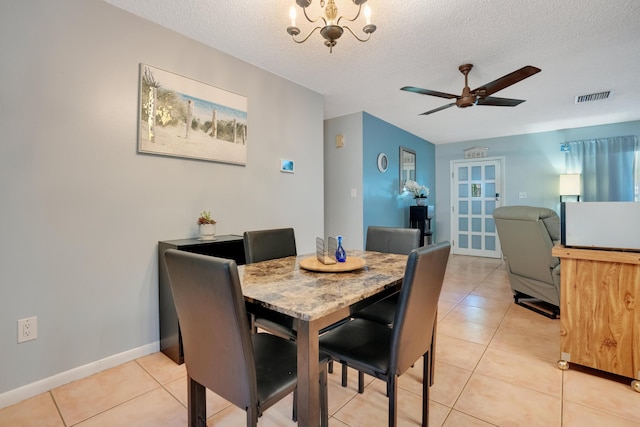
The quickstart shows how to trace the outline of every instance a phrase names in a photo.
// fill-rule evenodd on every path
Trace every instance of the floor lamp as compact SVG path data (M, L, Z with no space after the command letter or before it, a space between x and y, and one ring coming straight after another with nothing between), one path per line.
M560 202L563 203L563 196L573 196L577 197L577 201L580 202L581 182L581 174L561 174L560 177L559 191L560 197Z

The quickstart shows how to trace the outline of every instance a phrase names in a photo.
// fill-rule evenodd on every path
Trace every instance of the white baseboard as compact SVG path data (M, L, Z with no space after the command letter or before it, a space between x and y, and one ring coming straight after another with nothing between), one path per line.
M52 376L0 394L0 409L4 408L73 381L80 379L136 359L159 351L159 340L155 342L101 359L69 370Z

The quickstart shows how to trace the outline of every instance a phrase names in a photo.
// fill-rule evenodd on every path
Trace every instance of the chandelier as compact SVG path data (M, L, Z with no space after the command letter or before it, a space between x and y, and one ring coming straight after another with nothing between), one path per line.
M361 30L367 37L358 37L350 27L346 26L340 26L340 21L343 20L354 22L359 18L363 8L363 4L368 0L352 0L354 4L358 6L358 11L354 18L350 19L343 16L338 16L338 10L335 4L335 0L327 0L325 5L325 0L320 0L320 7L324 9L324 15L312 20L307 13L307 8L312 2L312 0L296 0L296 4L302 8L306 19L312 23L323 21L324 26L317 26L311 30L307 36L300 40L295 38L300 34L300 29L296 25L296 10L293 4L290 10L291 25L287 29L287 33L291 35L293 40L297 43L304 43L316 30L320 30L320 33L325 40L324 44L329 48L331 53L338 40L342 35L345 29L349 31L358 41L365 42L369 39L372 33L376 30L376 26L371 23L371 12L368 5L364 5L364 15L366 20L366 24Z

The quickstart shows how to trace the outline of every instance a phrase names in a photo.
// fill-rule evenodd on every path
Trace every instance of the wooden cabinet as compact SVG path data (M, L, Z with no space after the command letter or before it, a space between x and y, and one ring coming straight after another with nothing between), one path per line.
M566 361L630 378L640 379L640 253L605 250L568 248L558 245L551 250L553 255L561 258L561 356L560 367L566 367ZM633 381L632 385L636 391L640 391L640 381Z
M180 365L184 362L181 338L176 310L165 266L162 260L163 253L168 249L176 249L206 255L234 259L238 265L245 264L243 237L236 235L216 236L216 240L210 241L201 241L196 238L165 241L159 241L158 246L159 290L159 315L160 337L160 348L163 353Z

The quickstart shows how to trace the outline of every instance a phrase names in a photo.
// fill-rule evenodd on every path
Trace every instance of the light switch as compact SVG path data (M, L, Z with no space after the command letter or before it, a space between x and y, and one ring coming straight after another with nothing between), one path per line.
M336 148L342 148L344 145L344 135L342 134L338 134L336 137Z
M351 198L356 198L357 196L357 190L356 188L352 188L351 191Z

